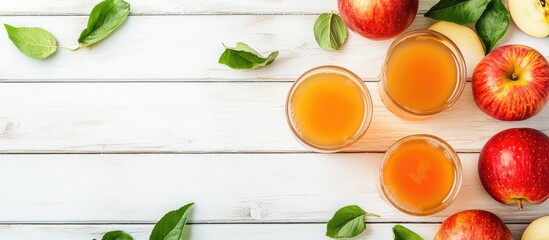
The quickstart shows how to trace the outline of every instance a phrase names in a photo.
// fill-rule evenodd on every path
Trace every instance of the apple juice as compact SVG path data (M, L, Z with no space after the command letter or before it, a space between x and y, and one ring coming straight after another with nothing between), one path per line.
M288 120L297 137L308 145L320 151L333 149L348 145L360 138L365 131L370 121L372 110L370 97L365 85L357 76L344 69L332 66L327 66L311 70L304 74L294 85L289 95L287 103L287 112Z
M466 79L465 64L460 52L451 40L436 32L429 30L417 30L408 33L396 40L391 47L387 55L379 87L382 99L389 109L399 115L399 111L414 115L428 115L437 113L445 109L455 102L463 90Z
M398 209L410 214L421 215L431 214L442 209L446 205L453 200L451 196L457 195L457 187L461 181L461 177L459 160L453 149L443 141L433 136L425 135L415 135L403 139L396 143L387 153L380 170L380 179L382 188L386 198Z

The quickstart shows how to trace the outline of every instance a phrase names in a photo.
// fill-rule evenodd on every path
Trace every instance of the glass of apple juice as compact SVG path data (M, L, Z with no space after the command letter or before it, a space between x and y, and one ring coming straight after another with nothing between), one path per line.
M323 153L338 152L358 141L365 133L370 123L372 116L372 102L368 89L359 77L349 70L336 66L320 66L307 71L296 80L289 92L286 102L286 118L292 132L301 143L314 151Z
M399 117L410 119L420 119L444 111L456 102L464 89L466 78L466 68L464 59L459 49L450 39L439 33L431 30L423 29L408 32L403 34L394 41L388 50L378 84L378 90L383 101L387 108Z
M462 167L458 156L451 146L443 140L435 136L422 134L423 135L413 135L400 139L389 148L379 166L378 187L381 197L393 207L407 214L421 216L434 214L448 207L456 198L462 183Z

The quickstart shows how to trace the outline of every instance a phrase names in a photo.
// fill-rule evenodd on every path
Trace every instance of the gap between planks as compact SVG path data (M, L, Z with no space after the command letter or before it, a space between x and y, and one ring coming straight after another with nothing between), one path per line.
M205 13L197 12L183 12L179 13L130 13L129 15L130 17L151 16L212 16L310 16L319 15L323 13L309 12L296 13L282 12L275 13L267 12L217 12L211 13L203 12ZM0 17L63 17L72 16L81 17L85 17L89 16L88 14L72 13L65 13L45 14L38 12L31 12L27 13L12 13L0 14ZM416 16L420 15L423 16L423 14L417 14Z
M134 221L132 222L0 222L0 226L13 225L18 225L22 226L29 225L41 225L45 226L66 225L76 226L89 225L154 225L157 223L155 222L140 222ZM316 221L310 222L305 222L300 222L188 222L187 225L306 225L327 224L327 222L320 222ZM395 221L377 222L373 222L365 221L366 224L440 224L443 222L437 221ZM512 222L504 222L505 224L510 225L516 225L529 224L529 221L514 221Z
M173 12L163 13L130 13L129 15L130 17L151 16L213 16L315 16L330 11L328 9L323 12L209 12L181 12L177 13ZM63 17L72 16L81 17L85 17L89 16L88 14L72 13L51 13L45 14L38 12L19 13L15 12L11 13L9 12L4 14L0 14L0 17ZM423 16L426 11L419 10L415 17ZM333 11L333 13L339 14L339 11Z
M11 84L15 83L19 84L32 83L34 84L39 83L86 83L126 83L130 84L137 83L153 83L151 84L160 83L293 83L297 78L293 79L283 78L275 78L263 79L259 78L255 80L247 80L227 78L225 79L215 78L213 81L209 78L199 78L195 79L183 78L177 78L169 79L163 78L157 79L145 78L142 80L134 78L130 79L72 79L43 79L39 80L33 79L20 79L14 80L4 79L0 79L0 84ZM363 81L364 83L373 82L378 82L379 79L364 78ZM471 82L471 79L467 79L467 82Z
M252 155L263 155L282 154L286 155L299 154L313 154L311 155L322 154L316 152L304 150L302 151L232 151L210 151L212 152L204 151L157 151L159 152L151 151L103 151L67 151L59 152L53 151L49 152L17 151L12 152L8 151L0 151L0 155L241 155L245 154ZM329 154L362 154L366 153L377 154L382 154L387 151L355 151L351 150L349 151L345 151ZM479 154L481 151L455 151L459 154ZM541 129L541 131L545 131L548 129Z

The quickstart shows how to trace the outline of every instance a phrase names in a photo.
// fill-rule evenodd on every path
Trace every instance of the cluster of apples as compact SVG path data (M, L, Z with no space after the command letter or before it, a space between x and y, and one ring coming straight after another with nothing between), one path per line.
M504 120L523 120L531 117L541 111L549 100L549 63L545 57L531 47L520 45L510 45L502 46L494 50L486 56L484 46L475 31L466 26L442 21L432 25L429 29L440 32L448 37L457 45L465 59L469 77L472 77L473 96L478 107L487 114L497 119ZM338 0L338 7L343 20L349 29L367 38L375 40L383 40L397 36L409 27L415 18L418 10L418 0ZM531 36L543 38L549 36L549 0L509 0L509 9L514 22L522 31Z
M418 0L372 0L368 1L360 0L338 0L338 7L343 19L348 27L352 30L370 39L379 40L388 39L396 36L401 33L410 26L416 16L418 8ZM509 11L515 23L522 31L531 36L541 38L549 36L549 3L545 0L508 0Z
M472 77L472 89L475 102L482 111L494 118L507 121L525 120L539 113L549 101L549 63L546 58L533 48L522 45L508 45L497 48L485 56L484 46L476 33L468 27L448 22L438 22L428 28L446 35L457 45L465 59L468 70L468 76ZM481 151L478 164L478 173L483 186L491 197L503 204L518 204L519 208L523 208L523 203L540 204L549 199L549 137L540 131L528 128L516 128L503 131L490 138ZM417 14L418 0L372 0L368 1L356 0L338 0L338 6L343 20L351 30L369 39L382 40L397 36L409 27ZM448 218L440 227L434 239L512 239L511 232L496 214L481 210L469 210L457 213ZM543 38L549 36L549 1L543 0L508 0L511 15L515 23L522 31L531 36ZM523 235L522 240L549 239L549 215L532 222Z
M513 240L513 237L509 229L498 216L490 212L482 210L468 210L457 213L451 216L446 220L442 224L435 235L434 240L443 240L482 239L505 240ZM545 240L549 239L549 216L544 216L533 221L525 230L522 236L521 240Z
M549 137L540 131L528 128L515 128L505 130L490 138L481 151L478 163L478 172L482 185L491 197L502 204L517 204L521 210L524 203L541 204L549 198ZM453 215L443 222L435 236L435 240L450 239L495 239L500 240L513 239L510 231L500 218L494 214L483 210L467 210ZM545 216L531 223L522 235L522 240L549 240L549 216Z

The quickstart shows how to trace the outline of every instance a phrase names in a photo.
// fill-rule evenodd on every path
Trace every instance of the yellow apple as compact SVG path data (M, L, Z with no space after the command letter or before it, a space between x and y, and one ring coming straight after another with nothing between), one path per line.
M549 34L549 0L509 0L508 2L510 14L515 24L525 33L531 36L541 38L547 37Z
M524 232L522 236L521 240L549 240L549 216L545 216L535 220L531 223L528 226Z
M428 28L438 32L444 35L454 42L460 50L463 56L466 63L467 75L469 77L471 77L476 66L485 56L485 51L484 46L481 41L478 35L469 27L450 22L443 21L439 21Z

